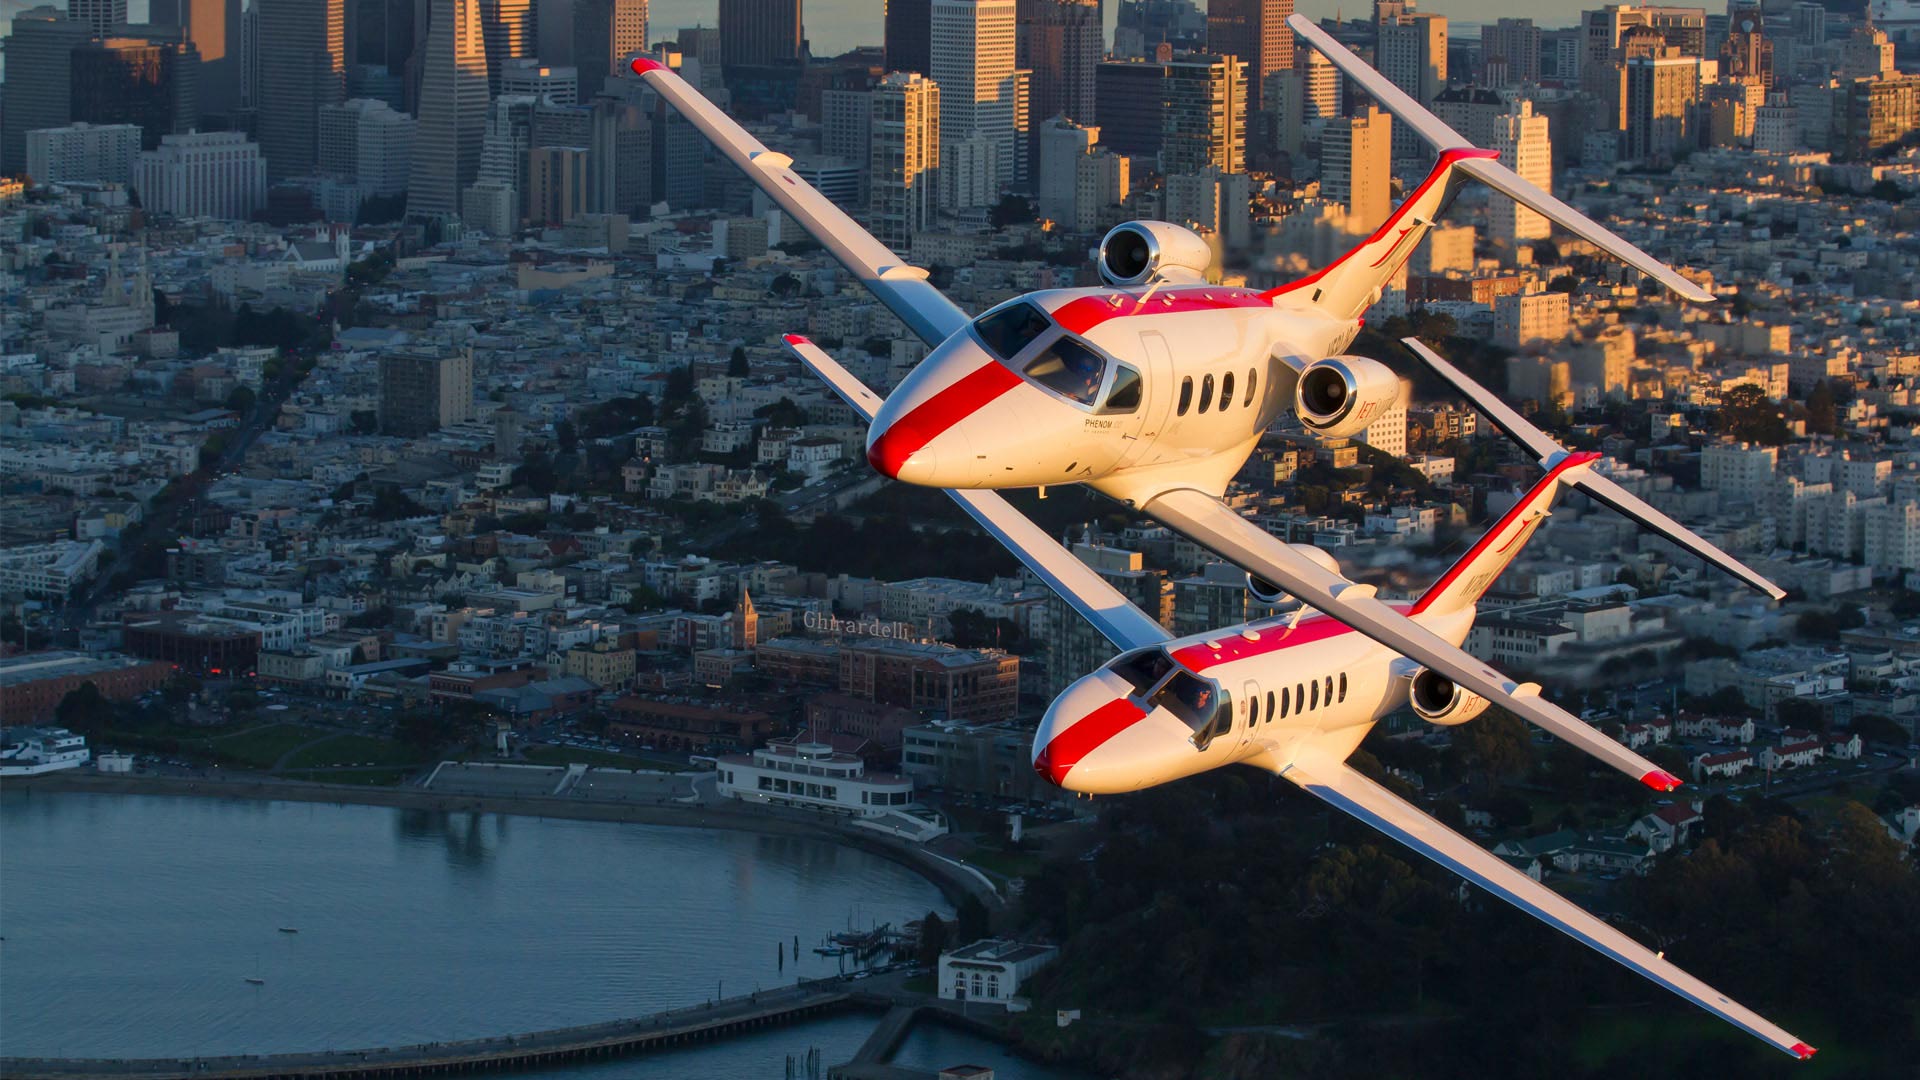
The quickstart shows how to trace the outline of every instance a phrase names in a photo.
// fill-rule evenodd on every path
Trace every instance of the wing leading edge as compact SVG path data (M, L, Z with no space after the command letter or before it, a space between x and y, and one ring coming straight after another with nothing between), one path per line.
M1167 641L1171 634L993 490L945 490L974 520L1121 651ZM870 422L882 399L822 350L803 336L790 334L783 339L796 356L856 412Z
M938 344L966 325L970 317L928 281L926 270L911 266L793 171L791 158L771 150L713 104L670 68L649 56L634 58L631 70L672 105L788 215L793 218L929 346Z
M1804 1061L1816 1053L1813 1047L1636 942L1602 920L1549 889L1343 763L1331 761L1307 761L1288 766L1279 773L1306 792L1352 816L1584 944L1775 1047Z

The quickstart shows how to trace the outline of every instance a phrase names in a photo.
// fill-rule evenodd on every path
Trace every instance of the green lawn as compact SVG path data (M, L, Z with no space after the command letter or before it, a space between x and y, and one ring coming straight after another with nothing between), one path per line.
M963 860L989 872L1009 878L1021 878L1037 873L1042 862L1040 854L1033 852L1009 852L996 847L977 845L962 855Z
M330 734L326 729L290 724L272 724L226 736L194 742L182 741L182 749L212 750L245 767L266 769L273 767L283 755L305 743Z
M540 745L526 748L522 755L528 763L553 766L574 764L672 772L685 771L687 767L683 764L657 761L651 759L598 750L562 746Z
M403 766L416 764L421 756L412 749L391 739L357 734L342 734L307 747L294 755L288 762L288 770L324 768L330 766L363 765L374 766Z

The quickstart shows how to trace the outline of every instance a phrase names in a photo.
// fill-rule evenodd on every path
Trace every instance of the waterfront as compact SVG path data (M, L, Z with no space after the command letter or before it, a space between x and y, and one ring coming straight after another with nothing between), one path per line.
M823 933L848 923L895 922L948 907L935 887L897 862L820 840L731 831L310 803L17 791L0 798L0 876L6 883L0 918L7 977L0 981L0 1007L11 1055L78 1056L201 1055L356 1047L501 1034L631 1016L835 972L840 963L811 953Z

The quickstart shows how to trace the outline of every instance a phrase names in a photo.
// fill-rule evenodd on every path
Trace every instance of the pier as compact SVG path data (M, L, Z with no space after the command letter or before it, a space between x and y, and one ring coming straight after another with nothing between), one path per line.
M88 1080L92 1078L136 1078L140 1080L251 1080L420 1077L487 1072L510 1072L544 1066L568 1065L727 1037L752 1029L786 1023L851 1007L887 1008L888 1000L853 993L842 980L828 979L625 1020L478 1039L353 1050L259 1055L132 1059L0 1058L0 1075L10 1080ZM896 1045L913 1012L903 1008L905 1016L891 1042Z

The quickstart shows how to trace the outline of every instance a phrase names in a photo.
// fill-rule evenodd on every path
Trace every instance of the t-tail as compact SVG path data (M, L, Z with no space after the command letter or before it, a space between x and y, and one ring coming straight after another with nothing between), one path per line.
M1777 601L1786 593L1766 577L1586 465L1600 456L1573 454L1501 400L1415 338L1402 341L1437 374L1470 401L1500 431L1530 454L1547 472L1547 477L1515 507L1515 514L1532 503L1541 507L1538 517L1521 523L1525 531L1512 537L1511 545L1504 541L1491 545L1499 550L1485 553L1480 549L1508 528L1512 514L1486 536L1428 595L1421 598L1418 610L1447 603L1461 603L1456 594L1472 593L1463 602L1474 603L1493 578L1487 577L1474 592L1470 584L1482 574L1463 569L1479 555L1483 569L1499 559L1494 575L1511 560L1561 485L1570 486ZM1457 589L1443 594L1442 587L1456 577L1465 579Z
M1359 317L1397 273L1465 178L1474 178L1532 210L1687 299L1705 303L1715 299L1713 294L1499 162L1495 152L1474 147L1467 139L1302 14L1289 16L1287 25L1362 88L1396 119L1439 151L1440 157L1432 172L1378 231L1332 264L1311 276L1269 291L1266 295L1278 302L1310 307L1344 321Z

